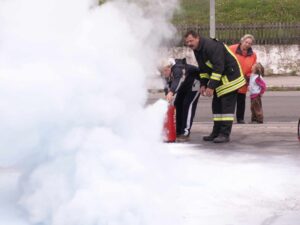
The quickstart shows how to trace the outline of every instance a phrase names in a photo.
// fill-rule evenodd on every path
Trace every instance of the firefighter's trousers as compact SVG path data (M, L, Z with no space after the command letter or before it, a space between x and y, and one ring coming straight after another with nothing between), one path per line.
M237 91L234 91L219 97L218 98L215 92L213 97L212 104L212 109L214 125L213 128L212 135L216 136L223 135L227 137L229 137L231 132L233 122L236 103L237 97Z

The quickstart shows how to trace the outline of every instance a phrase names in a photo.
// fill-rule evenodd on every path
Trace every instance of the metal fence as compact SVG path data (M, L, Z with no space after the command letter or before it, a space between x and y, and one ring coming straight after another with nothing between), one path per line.
M232 24L228 25L218 24L216 26L216 38L219 40L229 44L237 43L244 34L252 34L256 40L256 44L300 44L300 23L271 23L269 24L248 24L250 25ZM200 35L208 37L209 35L209 25L177 25L177 29L182 36L189 30L193 30L197 31Z

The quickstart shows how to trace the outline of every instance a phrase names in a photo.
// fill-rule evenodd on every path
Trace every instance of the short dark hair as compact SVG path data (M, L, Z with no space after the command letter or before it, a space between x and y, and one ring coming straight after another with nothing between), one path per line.
M194 37L195 38L199 38L200 36L197 32L193 30L190 30L186 32L184 36L184 38L186 38L190 35Z

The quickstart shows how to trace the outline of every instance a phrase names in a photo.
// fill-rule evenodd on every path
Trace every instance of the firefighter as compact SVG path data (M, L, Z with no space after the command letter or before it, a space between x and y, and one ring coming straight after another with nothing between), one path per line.
M199 90L200 88L199 69L192 65L186 63L185 59L174 59L170 58L162 65L161 72L164 78L166 83L165 88L165 92L167 101L171 103L173 102L176 109L176 131L177 141L183 142L189 140L190 132L198 101L200 94Z
M212 141L215 143L224 143L230 141L230 135L234 118L234 114L238 89L246 84L242 71L238 62L234 55L225 44L214 39L201 37L195 31L188 31L184 36L186 45L193 50L200 69L200 78L201 82L200 93L209 97L213 95L212 106L213 120L214 122L213 129L210 135L202 137L204 141Z

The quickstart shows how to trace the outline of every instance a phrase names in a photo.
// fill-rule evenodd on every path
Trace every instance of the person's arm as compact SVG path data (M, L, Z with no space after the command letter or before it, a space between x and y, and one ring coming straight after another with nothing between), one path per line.
M263 79L260 78L262 77L257 77L255 80L255 81L257 84L258 85L261 87L260 95L263 95L266 90L266 84Z
M202 86L206 88L209 81L209 73L207 72L201 72L199 74L200 80L200 84L201 88Z
M166 96L169 91L169 83L168 82L164 77L163 82L164 88L163 89Z
M185 77L183 77L183 68L175 65L172 69L172 80L170 88L170 91L173 92L174 95L178 90L182 84L184 80Z
M174 94L172 91L169 91L166 96L166 100L169 102L172 102Z
M211 64L211 66L210 64L212 70L209 81L207 85L208 88L211 89L215 89L219 85L224 69L225 64L224 61L225 61L224 50L225 50L223 44L219 43L215 43L215 45L211 45L207 50L208 58Z
M177 92L184 81L185 79L183 72L183 67L175 65L174 66L172 69L172 80L170 84L170 87L167 93L166 94L166 98L168 102L172 102L174 96Z
M199 91L202 96L204 96L206 95L205 91L206 91L207 84L209 80L209 73L207 72L201 72L201 70L199 68L192 65L188 65L188 76L193 75L191 76L195 76L195 79L200 80L200 87Z

